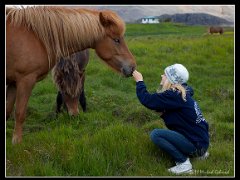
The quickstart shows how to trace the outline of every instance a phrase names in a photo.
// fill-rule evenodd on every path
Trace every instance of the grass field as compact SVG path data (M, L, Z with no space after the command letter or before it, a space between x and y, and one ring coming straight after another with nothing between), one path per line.
M12 116L6 123L6 176L150 176L174 176L166 170L175 164L168 155L158 148L150 141L149 134L154 128L166 128L161 118L155 113L142 106L135 95L135 81L131 78L125 78L114 72L96 56L95 52L91 50L91 58L86 70L85 90L87 101L87 113L81 112L76 118L70 117L65 112L56 117L55 113L56 89L50 72L47 78L36 84L29 101L26 120L25 120L22 143L14 146L10 143L14 126L14 119ZM142 73L149 92L155 92L159 85L164 68L174 63L181 63L186 66L190 74L188 84L194 88L194 98L199 104L204 116L209 124L210 132L210 144L209 151L210 155L207 160L201 160L191 159L195 173L189 176L235 176L234 132L234 31L230 28L222 35L206 35L206 27L200 26L189 26L178 24L165 23L152 25L136 24L127 24L125 39L137 62L137 69Z

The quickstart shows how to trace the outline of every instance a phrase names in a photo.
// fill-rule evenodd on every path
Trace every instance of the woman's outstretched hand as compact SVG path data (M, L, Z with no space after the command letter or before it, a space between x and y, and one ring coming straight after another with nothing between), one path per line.
M136 70L134 70L132 74L134 79L135 79L136 82L141 81L143 81L143 77L141 73Z

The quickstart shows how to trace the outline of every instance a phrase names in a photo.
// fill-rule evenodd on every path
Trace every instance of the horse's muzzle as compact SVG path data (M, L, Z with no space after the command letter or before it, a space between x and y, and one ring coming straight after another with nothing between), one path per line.
M122 73L125 77L129 77L132 76L133 71L135 70L136 66L126 66L128 67L124 67L121 69Z
M79 109L78 108L73 110L68 109L68 114L71 116L76 117L79 113Z

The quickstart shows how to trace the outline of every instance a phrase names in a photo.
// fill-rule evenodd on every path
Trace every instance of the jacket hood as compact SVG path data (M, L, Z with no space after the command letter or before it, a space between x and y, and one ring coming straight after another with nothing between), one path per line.
M184 83L182 84L185 89L186 89L186 93L190 95L191 96L195 95L194 94L194 91L191 86L188 86L187 83Z

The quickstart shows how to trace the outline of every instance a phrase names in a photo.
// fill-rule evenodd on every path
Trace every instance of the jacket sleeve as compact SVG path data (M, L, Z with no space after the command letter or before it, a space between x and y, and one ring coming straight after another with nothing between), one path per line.
M174 92L170 90L162 93L152 93L152 94L148 92L144 82L142 81L138 81L136 84L136 93L139 100L144 106L152 110L156 110L161 112L165 110L175 109L180 107L182 103L180 98L178 97L182 97L176 92Z

